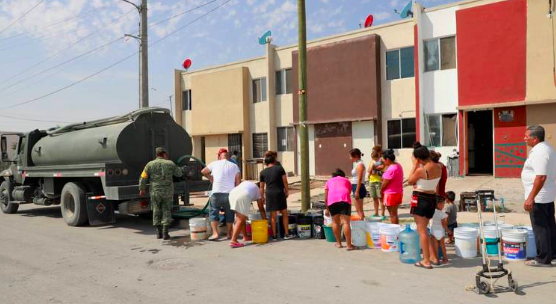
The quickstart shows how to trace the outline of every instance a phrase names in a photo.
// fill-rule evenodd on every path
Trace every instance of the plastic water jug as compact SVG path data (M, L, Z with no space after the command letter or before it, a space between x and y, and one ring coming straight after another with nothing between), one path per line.
M419 236L417 232L411 230L410 225L406 225L406 229L399 233L398 237L399 241L400 261L403 263L411 264L419 262L421 259L421 253L420 245Z

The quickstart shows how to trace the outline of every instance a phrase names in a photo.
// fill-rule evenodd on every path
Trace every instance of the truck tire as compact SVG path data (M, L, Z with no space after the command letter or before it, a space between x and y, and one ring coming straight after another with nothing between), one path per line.
M7 214L11 214L16 213L19 207L19 204L10 203L10 193L9 193L11 189L10 185L10 181L6 180L4 180L0 185L0 207L3 213Z
M85 193L84 188L81 184L71 182L64 185L61 194L61 209L62 215L67 225L72 226L81 226L85 224L88 220L86 201L86 197Z

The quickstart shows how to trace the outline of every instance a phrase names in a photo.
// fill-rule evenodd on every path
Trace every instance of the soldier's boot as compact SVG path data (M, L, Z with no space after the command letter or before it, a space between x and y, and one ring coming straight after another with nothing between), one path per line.
M163 231L162 226L156 226L157 232L157 239L162 239L163 237Z
M168 232L168 226L163 226L163 230L162 232L163 236L163 240L169 240L170 238L170 236Z

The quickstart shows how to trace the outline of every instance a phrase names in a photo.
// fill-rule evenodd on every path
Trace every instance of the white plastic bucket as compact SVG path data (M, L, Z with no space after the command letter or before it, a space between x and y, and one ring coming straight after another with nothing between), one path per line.
M360 221L352 221L350 222L351 230L351 234L352 244L357 247L367 247L367 239L366 226L366 222L364 221L358 220Z
M484 221L483 226L495 226L496 222L494 221ZM503 221L497 221L497 222L499 226L503 224L505 224L505 222Z
M383 252L396 252L399 250L398 245L399 247L398 240L398 235L400 230L400 226L396 224L383 224L379 229L380 234L380 238L381 248Z
M327 217L325 214L324 219L324 226L332 226L332 217Z
M474 228L466 227L458 227L454 229L455 247L456 255L463 258L475 258L477 255L477 242L478 230Z
M506 259L510 261L524 261L527 257L527 249L528 231L521 229L507 229L503 231L502 241L503 239L504 250Z
M192 241L196 241L205 240L207 237L207 219L205 218L191 218L189 221L190 234L191 238Z
M528 237L526 246L527 252L527 258L535 258L537 253L536 250L536 245L535 240L534 233L531 226L521 226L515 228L525 230L528 232Z
M368 222L367 221L366 226L367 246L370 248L381 248L380 239L380 235L379 228L381 223L377 222Z

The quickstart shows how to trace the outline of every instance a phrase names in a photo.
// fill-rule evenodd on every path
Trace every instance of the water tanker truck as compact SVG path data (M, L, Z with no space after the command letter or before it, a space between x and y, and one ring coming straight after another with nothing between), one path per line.
M45 130L36 130L26 133L18 133L2 134L1 141L2 161L10 163L10 167L0 173L0 207L3 212L9 214L17 212L20 204L34 204L44 206L59 205L64 221L71 226L79 226L88 223L92 225L111 223L115 222L115 211L124 214L136 215L151 212L148 196L140 198L138 186L140 174L146 163L155 158L155 147L165 147L172 161L176 162L184 172L184 177L174 180L175 197L174 204L177 208L180 197L184 202L189 203L189 192L206 190L208 181L203 181L200 172L203 167L202 162L190 156L192 151L191 138L184 129L174 122L167 109L157 108L145 108L122 116L81 123ZM7 152L7 136L16 136L15 156L10 159Z

